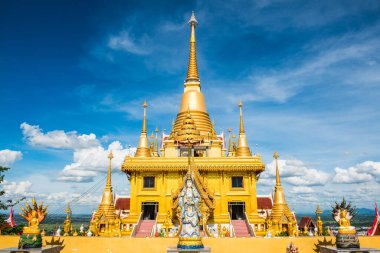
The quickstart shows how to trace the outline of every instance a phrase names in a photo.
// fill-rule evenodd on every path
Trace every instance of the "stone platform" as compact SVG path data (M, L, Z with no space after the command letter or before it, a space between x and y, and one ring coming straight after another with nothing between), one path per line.
M320 253L380 253L380 249L370 248L364 248L356 249L358 248L348 249L337 249L336 247L328 246L321 246L320 249Z
M47 247L38 248L22 249L14 248L10 248L0 249L0 253L60 253L61 251L61 246L45 246Z
M211 253L211 251L210 247L205 247L202 249L179 249L176 247L171 247L167 249L167 253Z

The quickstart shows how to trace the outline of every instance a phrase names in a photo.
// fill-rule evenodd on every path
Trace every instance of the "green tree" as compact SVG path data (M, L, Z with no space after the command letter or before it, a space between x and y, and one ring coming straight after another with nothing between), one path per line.
M11 168L9 168L0 166L0 210L6 210L10 207L12 207L17 204L21 201L25 199L26 198L22 198L19 200L15 201L10 199L8 200L2 200L2 196L6 193L5 192L1 186L1 185L4 180L4 172L5 172ZM13 228L6 228L4 232L6 232L6 234L18 234L21 227L17 226ZM0 234L1 234L3 226L5 222L5 218L3 214L0 214Z

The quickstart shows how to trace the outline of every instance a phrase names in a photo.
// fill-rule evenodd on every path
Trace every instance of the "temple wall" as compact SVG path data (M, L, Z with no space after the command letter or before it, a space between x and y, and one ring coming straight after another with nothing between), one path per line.
M228 202L244 202L246 211L251 223L259 222L257 219L257 206L256 181L254 173L246 172L219 172L215 171L211 172L201 172L201 176L205 181L210 192L214 192L216 205L213 216L210 220L211 223L229 223ZM128 219L128 223L137 223L140 214L142 202L158 202L158 223L163 223L166 217L167 211L171 210L171 193L176 191L183 180L183 176L176 172L142 172L131 175L131 207L130 211L131 215ZM154 176L156 180L154 189L143 189L143 180L144 176ZM232 188L231 176L243 176L243 188Z
M129 238L81 237L61 237L60 240L64 240L64 248L61 253L79 252L77 253L100 253L104 252L121 253L138 253L143 252L156 253L161 253L166 252L167 247L171 247L176 246L178 238ZM203 238L204 245L211 247L213 253L249 252L263 252L284 253L287 246L292 242L298 247L300 253L315 253L315 245L319 240L322 241L324 237L308 237L288 238L225 238L221 239L217 238ZM372 237L359 237L360 242L362 247L380 248L380 236ZM0 249L4 248L13 247L17 245L19 238L18 236L0 236ZM49 243L53 237L43 237L44 246L47 240ZM327 237L328 241L332 237Z

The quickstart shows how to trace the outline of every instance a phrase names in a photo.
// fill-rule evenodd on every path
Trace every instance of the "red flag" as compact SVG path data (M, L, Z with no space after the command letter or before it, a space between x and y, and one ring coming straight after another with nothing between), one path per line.
M14 219L13 213L14 213L13 207L11 207L9 217L6 221L11 227L15 227L16 225Z

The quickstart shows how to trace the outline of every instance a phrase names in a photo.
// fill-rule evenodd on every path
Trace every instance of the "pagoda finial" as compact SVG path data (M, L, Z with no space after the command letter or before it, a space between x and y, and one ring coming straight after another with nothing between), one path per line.
M315 212L316 215L318 216L323 213L322 208L321 210L320 205L318 202L317 208Z
M239 132L238 147L236 152L236 156L251 156L251 152L248 146L248 144L247 139L245 134L243 118L242 109L243 105L241 100L240 99L238 106L240 110L240 121Z
M244 127L243 116L242 111L243 103L242 105L242 100L240 100L238 106L239 106L240 114L240 123L239 132L243 133L245 132Z
M114 157L111 149L108 156L109 162L108 172L107 179L107 183L106 187L111 187L111 176L112 164L112 160Z
M190 50L189 61L187 77L185 82L185 86L189 85L194 86L192 85L200 86L196 56L196 45L195 32L195 28L198 23L195 17L194 11L193 10L189 23L191 27L190 44Z
M278 161L279 155L277 151L275 151L273 156L275 160L276 166L276 186L280 186L281 184L279 170L278 165Z
M142 132L146 132L145 133L147 132L146 121L146 109L148 105L146 101L144 101L143 106L144 109L143 120Z
M230 128L227 129L228 133L228 156L233 156L233 151L234 153L233 146L233 145L231 137L232 137L231 135L232 129Z
M148 157L150 156L147 132L146 121L146 109L148 105L146 101L144 101L143 106L144 110L143 119L142 129L141 133L137 150L135 154L135 157Z

